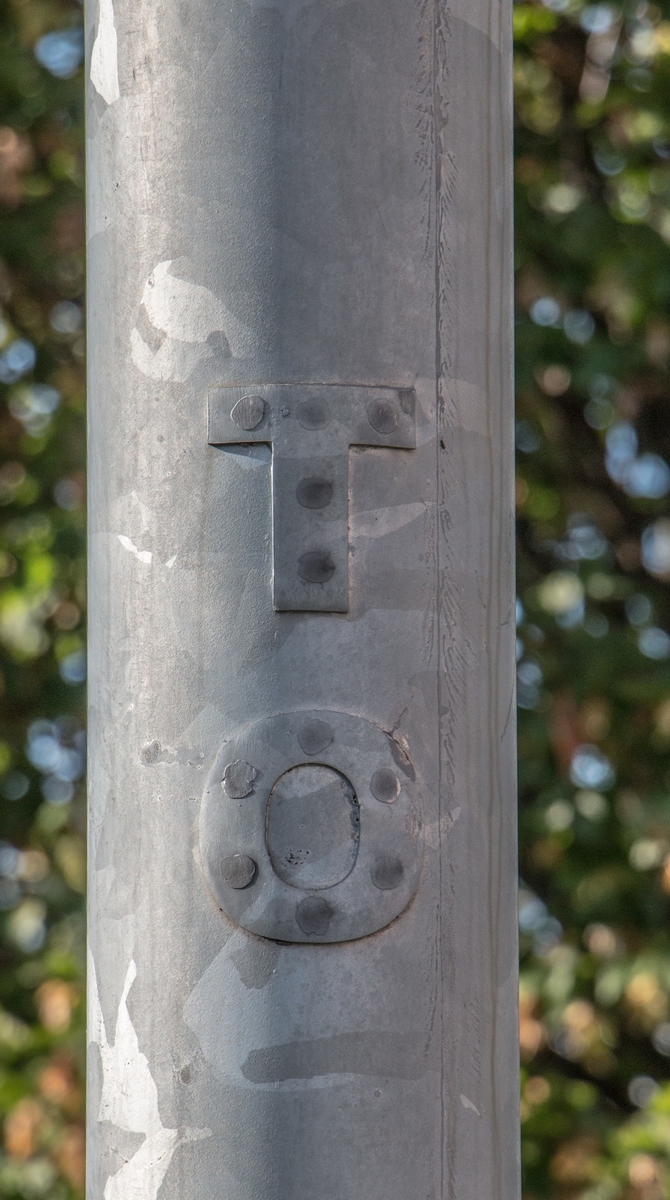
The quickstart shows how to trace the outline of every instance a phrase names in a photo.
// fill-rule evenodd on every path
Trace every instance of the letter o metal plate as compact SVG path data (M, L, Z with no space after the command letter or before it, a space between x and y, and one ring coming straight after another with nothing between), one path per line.
M423 851L420 793L411 762L397 743L378 726L358 716L338 712L309 710L279 714L248 724L223 743L206 785L200 819L200 844L206 880L221 909L240 926L257 935L284 942L325 943L358 939L382 929L404 912L418 886Z

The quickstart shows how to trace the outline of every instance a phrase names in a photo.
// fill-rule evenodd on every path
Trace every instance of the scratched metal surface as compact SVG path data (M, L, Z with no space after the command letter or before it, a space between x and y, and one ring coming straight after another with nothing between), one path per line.
M509 1200L518 1194L512 522L510 0L169 0L101 0L88 6L91 704L89 1170L90 1200L200 1200L214 1195L238 1200ZM219 909L200 859L199 816L207 781L225 741L254 720L297 710L351 713L387 731L414 768L423 810L423 863L418 888L402 914L378 933L332 944L285 944L247 932ZM272 450L268 444L219 446L208 443L207 412L210 391L289 383L413 389L416 401L416 448L354 447L348 452L348 611L276 611L273 603Z

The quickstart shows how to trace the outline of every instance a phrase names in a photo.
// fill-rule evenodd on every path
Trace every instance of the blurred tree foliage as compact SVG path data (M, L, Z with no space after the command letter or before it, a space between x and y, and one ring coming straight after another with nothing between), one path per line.
M659 1200L670 1193L670 594L670 2L585 3L579 0L538 0L514 5L517 158L518 616L521 836L521 1007L523 1156L526 1198Z
M0 1156L0 1196L70 1200L83 1194L83 1028L84 748L83 711L85 666L83 625L84 589L84 355L83 312L84 260L81 7L66 0L0 0L0 797L0 1118L3 1134Z

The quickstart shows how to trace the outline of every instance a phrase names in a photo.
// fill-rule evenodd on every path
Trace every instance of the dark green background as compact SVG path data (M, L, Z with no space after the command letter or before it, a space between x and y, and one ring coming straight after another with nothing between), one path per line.
M525 1198L659 1200L670 1195L670 604L670 152L670 3L587 5L578 0L515 4L519 589L522 1125ZM81 7L73 0L0 0L0 1117L4 1124L4 1151L0 1152L0 1198L75 1200L83 1180L83 969L84 793L83 789L84 397Z

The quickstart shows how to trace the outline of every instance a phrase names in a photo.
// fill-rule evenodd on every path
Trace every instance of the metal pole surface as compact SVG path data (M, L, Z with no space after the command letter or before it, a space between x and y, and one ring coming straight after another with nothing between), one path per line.
M89 1044L89 1197L93 1200L511 1200L518 1195L511 274L511 0L96 0L88 6L91 725Z

